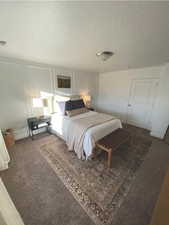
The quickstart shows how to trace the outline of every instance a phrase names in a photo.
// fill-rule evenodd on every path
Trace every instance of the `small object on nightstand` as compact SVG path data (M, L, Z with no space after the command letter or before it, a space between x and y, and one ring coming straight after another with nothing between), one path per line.
M13 129L9 128L11 129L6 129L3 133L4 140L7 148L8 149L14 145L15 143L14 134L13 133Z
M94 111L94 108L87 108L88 110L93 111Z
M41 116L39 117L35 117L29 118L27 119L29 131L29 136L33 138L31 139L34 140L34 131L46 127L47 132L50 133L49 128L51 124L51 117L49 116Z

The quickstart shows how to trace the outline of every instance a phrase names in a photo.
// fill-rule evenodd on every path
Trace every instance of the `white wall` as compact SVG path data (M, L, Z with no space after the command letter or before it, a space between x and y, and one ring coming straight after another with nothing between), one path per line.
M63 91L65 92L65 91L70 94L88 94L92 96L92 102L93 106L95 106L98 89L98 75L97 73L93 73L85 72L74 71L63 69L56 68L52 70L53 77L54 76L55 78L55 75L62 74L72 77L71 88L70 90L64 90L56 88L55 79L53 82L54 86L53 89L55 89L55 93L59 93Z
M154 136L158 137L163 138L166 132L167 128L169 124L169 64L167 64L163 67L162 72L162 76L159 84L158 95L154 109L152 121L152 125L153 123L151 134Z
M126 122L127 116L127 107L129 99L130 90L130 86L133 79L140 78L154 78L159 79L159 84L156 102L154 107L152 119L152 129L151 131L152 135L162 138L164 134L169 123L169 105L168 101L169 97L169 66L163 66L153 67L138 69L134 69L123 71L104 73L99 75L99 93L97 103L97 109L101 111L112 113L116 116L120 118L124 122Z
M59 91L54 88L54 75L59 74L72 75L72 88L70 92L73 94L88 93L92 96L93 106L98 108L98 110L112 113L117 116L123 121L126 122L127 109L130 87L132 79L139 78L155 78L159 79L159 84L156 102L153 112L152 119L152 126L151 135L163 138L169 122L169 64L161 66L148 68L127 70L128 71L121 71L105 73L98 75L94 73L90 73L74 71L70 69L65 69L57 67L49 67L42 65L34 65L18 62L10 62L6 60L4 61L0 61L0 128L4 129L11 127L16 129L17 133L17 138L22 138L27 134L26 121L28 117L33 115L33 110L31 101L32 97L40 96L40 91L52 93Z
M68 74L72 76L72 88L71 93L79 94L81 92L89 93L93 96L96 96L97 86L97 79L98 75L96 74L73 71L72 70L53 67L51 68L39 65L37 66L19 62L0 61L0 129L10 128L14 128L16 131L16 139L21 138L27 136L27 126L26 119L34 114L32 106L32 97L40 97L40 92L42 91L50 93L56 92L56 89L54 89L54 75L62 73L63 74ZM40 109L39 114L43 113ZM93 104L96 99L93 99Z

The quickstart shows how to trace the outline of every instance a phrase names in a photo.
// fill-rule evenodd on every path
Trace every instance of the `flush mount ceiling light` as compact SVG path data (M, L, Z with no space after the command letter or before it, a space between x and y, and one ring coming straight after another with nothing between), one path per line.
M96 53L96 56L100 57L103 61L105 61L109 59L110 57L114 55L114 53L110 51L102 51L104 52L100 52Z
M3 46L7 44L7 42L5 41L0 41L0 45Z

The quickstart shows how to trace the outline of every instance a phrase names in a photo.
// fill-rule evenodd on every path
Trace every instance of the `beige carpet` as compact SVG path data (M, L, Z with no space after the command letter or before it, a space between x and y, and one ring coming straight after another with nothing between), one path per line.
M39 148L41 153L71 193L97 225L100 224L109 224L122 203L130 188L140 166L144 160L146 155L148 152L151 144L151 140L144 136L138 136L133 133L132 138L132 144L122 146L117 152L113 154L112 169L107 169L107 155L103 152L100 153L95 160L82 161L78 159L74 153L68 151L64 142L57 137L52 135L42 139L43 141L39 140Z

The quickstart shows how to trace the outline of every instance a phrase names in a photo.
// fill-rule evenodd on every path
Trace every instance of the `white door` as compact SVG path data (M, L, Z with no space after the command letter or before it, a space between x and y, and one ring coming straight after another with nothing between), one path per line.
M137 79L132 81L128 106L128 108L127 123L150 130L151 128L151 117L155 99L156 95L156 91L158 84L158 80L156 79Z
M2 134L0 129L0 171L3 170L7 169L8 168L8 164L10 160L9 154L8 153L8 149L7 151L6 147Z
M0 180L0 225L24 225L24 223L19 213L15 207L15 206L6 189L1 179Z

